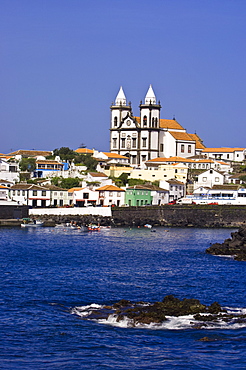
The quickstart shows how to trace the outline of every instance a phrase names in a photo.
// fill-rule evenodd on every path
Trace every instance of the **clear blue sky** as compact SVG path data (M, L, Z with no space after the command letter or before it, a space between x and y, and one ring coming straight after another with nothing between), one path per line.
M245 119L246 93L246 0L50 0L0 0L0 118L1 124L0 153L7 153L12 150L23 149L51 150L65 146L75 149L82 143L91 148L109 151L110 106L122 84L128 101L132 102L134 115L139 115L139 101L143 100L150 83L162 105L161 118L173 118L174 114L177 120L190 133L197 132L207 147L246 147L246 124Z

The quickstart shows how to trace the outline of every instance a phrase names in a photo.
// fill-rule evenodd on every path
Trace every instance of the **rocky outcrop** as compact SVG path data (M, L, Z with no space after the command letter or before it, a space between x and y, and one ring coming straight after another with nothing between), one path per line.
M231 238L226 239L223 243L216 243L211 245L205 252L211 254L216 255L221 255L230 256L234 257L235 260L242 261L246 261L246 226L241 226L237 232L235 232L231 233Z

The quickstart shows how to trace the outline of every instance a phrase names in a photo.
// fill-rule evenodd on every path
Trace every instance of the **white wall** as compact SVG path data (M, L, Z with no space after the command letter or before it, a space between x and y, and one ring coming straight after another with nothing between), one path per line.
M45 215L55 216L62 215L92 215L97 215L105 217L110 217L112 216L111 207L75 207L73 208L38 208L30 209L29 212L30 215L40 216Z

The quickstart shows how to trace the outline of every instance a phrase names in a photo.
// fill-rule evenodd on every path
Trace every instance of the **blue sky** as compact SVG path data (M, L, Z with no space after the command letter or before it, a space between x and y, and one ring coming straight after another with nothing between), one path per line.
M150 83L162 105L161 118L175 118L190 133L196 132L203 140L206 147L245 147L246 47L246 0L60 0L0 0L0 114L1 128L0 153L6 153L19 149L30 149L51 150L65 146L75 149L82 143L91 148L109 151L110 106L122 84L127 100L132 102L134 116L139 114L139 101L143 100Z

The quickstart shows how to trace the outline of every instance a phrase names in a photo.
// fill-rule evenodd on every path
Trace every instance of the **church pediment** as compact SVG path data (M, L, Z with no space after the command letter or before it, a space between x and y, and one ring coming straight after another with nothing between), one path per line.
M127 114L122 120L120 126L120 128L129 129L129 128L132 129L138 128L140 127L137 121L131 114L127 113Z

